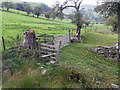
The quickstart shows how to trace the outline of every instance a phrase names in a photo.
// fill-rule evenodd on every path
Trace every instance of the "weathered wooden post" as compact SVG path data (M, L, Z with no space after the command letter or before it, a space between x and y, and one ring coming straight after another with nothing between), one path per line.
M72 30L72 37L73 35L73 28Z
M59 41L58 46L56 58L56 63L58 63L60 59L60 51L61 45L61 41Z
M71 42L70 31L69 29L68 31L68 37L70 44Z
M4 41L4 37L2 35L2 39L3 45L4 50L6 50Z
M85 34L86 32L86 23L85 25Z

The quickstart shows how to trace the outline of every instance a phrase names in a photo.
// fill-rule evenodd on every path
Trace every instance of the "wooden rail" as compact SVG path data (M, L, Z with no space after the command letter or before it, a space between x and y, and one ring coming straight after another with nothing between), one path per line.
M43 59L48 59L46 60L50 59L54 60L58 63L60 55L60 53L61 41L58 43L58 48L56 50L56 47L54 45L44 44L41 43L40 46L40 50L42 60Z
M40 39L40 43L46 43L49 42L54 45L54 35L46 35L46 34L42 34L42 35L37 36L37 39ZM45 38L41 41L41 39L42 37ZM46 37L49 37L49 39L46 39ZM52 38L50 39L50 37ZM51 40L52 39L52 40Z

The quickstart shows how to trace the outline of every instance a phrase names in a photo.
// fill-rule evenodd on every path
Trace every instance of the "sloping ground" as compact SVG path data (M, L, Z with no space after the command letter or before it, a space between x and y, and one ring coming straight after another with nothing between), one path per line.
M90 48L101 45L107 46L111 46L116 44L117 40L117 35L107 35L92 33L86 33L84 34L83 35L83 42L85 43L73 43L68 46L67 46L63 48L62 47L61 60L62 63L66 63L67 65L71 65L75 68L81 72L81 71L85 73L86 74L84 74L87 79L88 77L91 81L96 78L95 77L95 75L97 79L97 81L101 82L102 84L104 83L105 85L100 87L105 87L111 85L113 83L118 84L118 62L112 59L108 58L104 58L103 56L97 55L98 54L92 52L90 49ZM97 73L97 77L95 74L96 72ZM97 71L96 69L97 67ZM88 84L90 84L89 82ZM91 84L93 84L92 82Z
M9 36L13 36L18 34L20 33L24 33L24 31L26 31L28 29L35 30L36 34L36 35L45 34L43 33L57 35L67 33L69 29L76 28L76 26L66 22L49 19L51 20L49 20L46 18L42 16L41 16L38 18L30 16L27 16L25 12L23 12L15 10L10 9L10 12L8 12L2 11L2 33L7 40Z
M116 44L117 40L117 35L113 35L99 34L91 32L92 33L86 33L82 35L83 43L73 43L63 48L62 49L61 58L60 62L67 65L70 65L81 73L82 71L84 78L86 78L90 80L86 81L88 83L83 83L87 85L86 86L90 85L91 87L95 82L95 77L100 82L99 87L110 87L112 83L117 84L118 84L118 62L114 60L106 58L105 58L94 53L90 50L92 47L101 46L112 46ZM49 87L47 88L54 87L52 88L58 87L62 87L60 88L67 87L71 88L70 87L74 88L77 87L82 87L74 82L66 80L66 78L68 70L64 70L64 68L60 67L56 68L56 67L53 68L52 66L44 67L47 71L47 75L43 76L41 76L41 72L40 71L41 69L39 65L36 65L36 61L38 60L42 62L40 59L41 58L33 59L34 63L28 64L29 61L31 62L31 59L26 58L24 59L16 57L15 59L19 61L15 63L13 63L14 68L19 67L20 73L17 73L11 77L9 75L8 79L4 78L4 86L11 87ZM51 21L49 21L43 17L40 17L40 19L29 17L24 14L12 12L3 12L3 19L2 23L3 27L3 35L5 36L5 40L9 40L8 36L12 36L15 35L19 33L23 33L26 29L31 29L36 31L37 35L45 33L57 35L66 33L68 29L75 28L75 26L71 24L63 22L50 20ZM18 65L22 65L18 62L20 61L24 61L26 60L27 62L21 66ZM37 68L37 70L31 69L29 70L28 68L32 68L31 66L33 66ZM26 67L27 64L28 66L27 70L22 67Z

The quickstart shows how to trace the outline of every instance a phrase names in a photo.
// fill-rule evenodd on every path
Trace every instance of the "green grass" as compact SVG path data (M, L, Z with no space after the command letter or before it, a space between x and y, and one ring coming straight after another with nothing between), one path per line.
M5 75L3 86L6 87L23 87L21 88L28 87L40 87L45 88L43 87L50 88L58 88L56 87L64 88L68 88L95 87L99 88L100 87L104 88L107 87L111 87L111 83L119 84L118 83L118 62L112 59L108 58L104 58L104 57L92 52L91 48L98 46L111 46L115 45L118 39L118 34L108 33L105 29L109 30L110 29L106 26L101 24L96 24L90 29L94 31L88 33L84 33L84 29L82 29L82 37L83 43L73 43L63 48L62 47L62 52L60 56L60 62L64 64L65 65L72 65L73 67L74 72L79 72L81 76L81 78L80 83L77 83L73 80L69 80L65 79L71 74L71 71L70 71L64 67L59 66L57 67L53 67L53 65L47 66L43 68L47 69L47 74L43 77L40 73L41 71L40 66L36 65L36 62L39 61L44 64L44 62L39 58L26 58L22 57L26 54L24 51L23 56L18 55L17 57L11 56L13 58L9 58L9 53L6 53L3 57L6 61L8 60L12 60L16 61L11 63L13 64L8 63L7 62L7 66L9 66L8 64L12 65L13 68L18 70L19 71L14 72L14 74L11 78L9 75ZM43 18L41 15L39 19L34 17L28 16L26 16L26 13L21 11L13 10L11 8L10 12L8 12L2 11L2 34L3 34L6 41L10 40L10 36L15 36L20 33L24 33L27 29L35 30L36 34L39 35L44 33L56 35L63 34L68 32L68 29L76 28L76 26L71 24L67 22L56 20L51 20L53 19L47 20L44 16ZM96 77L98 79L96 80L101 82L101 84L97 86L94 85L95 83L93 79ZM101 32L99 32L95 29L96 27ZM96 71L96 64L98 64L97 69ZM89 27L87 27L87 30L89 30ZM23 64L24 60L26 62ZM6 77L10 77L8 78L6 80ZM79 85L82 83L84 85ZM97 75L94 74L97 72Z
M90 48L92 48L98 46L111 46L115 45L118 39L117 40L117 35L108 35L93 33L86 33L84 34L83 35L83 42L85 43L76 43L70 44L70 45L63 48L62 49L61 58L61 62L64 63L68 64L69 66L69 64L76 68L76 69L84 72L86 76L87 77L89 78L91 74L92 79L91 77L91 81L92 80L96 71L96 64L98 64L97 70L98 68L97 77L98 81L102 82L103 83L109 84L113 83L118 84L118 62L113 60L114 59L104 58L103 56L97 55L98 54L92 52Z
M40 18L39 19L34 17L27 16L24 14L20 15L22 14L15 13L15 10L13 13L12 11L8 13L9 12L2 11L2 32L5 37L11 36L15 35L19 33L22 33L28 29L35 30L36 34L39 35L44 33L58 35L58 34L62 34L67 33L68 29L76 28L77 27L69 23L58 21L53 20L49 20L44 17L40 16ZM21 13L21 11L18 12Z

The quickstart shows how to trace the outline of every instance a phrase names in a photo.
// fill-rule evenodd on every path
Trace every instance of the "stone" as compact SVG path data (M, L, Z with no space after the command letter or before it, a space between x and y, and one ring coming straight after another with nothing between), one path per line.
M37 65L40 65L40 63L37 63Z
M43 75L45 75L47 71L48 70L42 70L41 73Z
M43 68L42 66L41 69Z
M119 88L119 86L114 84L110 84L112 85L112 88Z
M56 62L52 60L52 61L49 62L52 64L54 64Z
M78 40L78 38L76 37L71 37L71 43L79 41Z
M50 62L45 63L48 65L50 65Z

